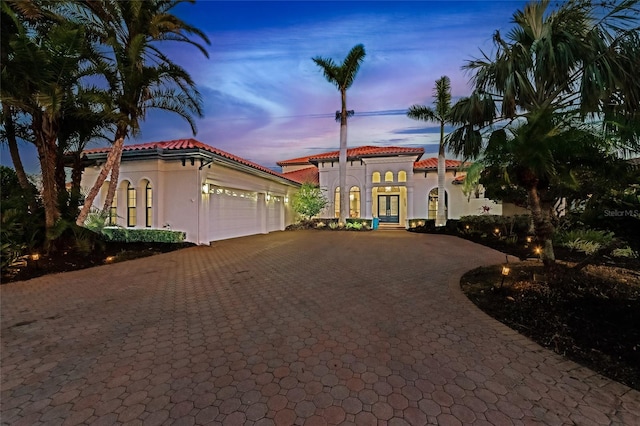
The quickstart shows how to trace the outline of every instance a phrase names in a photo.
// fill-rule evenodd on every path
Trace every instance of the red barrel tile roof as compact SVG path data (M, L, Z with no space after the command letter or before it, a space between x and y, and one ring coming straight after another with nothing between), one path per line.
M425 169L437 169L438 162L438 158L430 158L415 162L414 165L414 169L424 170ZM464 164L461 162L463 161L446 159L445 164L446 169L457 168Z
M168 141L154 142L141 144L125 145L123 151L129 152L134 151L157 150L157 149L168 150L195 149L200 149L215 154L219 156L266 173L292 181L297 183L298 182L280 173L258 164L229 153L196 140L192 138L187 139L181 139ZM110 147L83 150L83 154L106 153L110 152Z
M397 147L386 147L362 146L348 149L347 152L347 158L359 158L383 156L406 155L421 155L425 152L423 148ZM339 159L339 151L333 151L331 152L318 154L281 161L276 164L281 166L305 164L325 160Z
M311 183L315 185L319 185L319 171L316 166L309 167L290 172L283 173L283 175L289 179L297 182L302 184L305 183Z

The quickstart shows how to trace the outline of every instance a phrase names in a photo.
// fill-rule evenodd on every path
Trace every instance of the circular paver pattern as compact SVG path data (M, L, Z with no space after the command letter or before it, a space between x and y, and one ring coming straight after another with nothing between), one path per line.
M458 284L462 273L477 266L505 261L501 253L452 237L383 230L367 233L316 231L282 232L217 242L210 247L197 247L143 259L1 286L1 416L3 424L198 424L434 424L640 424L640 393L555 355L483 314L461 294Z

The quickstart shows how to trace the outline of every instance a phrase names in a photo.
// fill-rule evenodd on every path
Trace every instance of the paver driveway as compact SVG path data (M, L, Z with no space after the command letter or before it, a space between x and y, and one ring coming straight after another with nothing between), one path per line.
M2 286L2 422L6 424L270 424L495 424L640 424L640 393L560 358L483 315L457 289L461 273L478 265L504 261L499 253L457 238L389 231L362 233L299 231L249 237L123 263Z

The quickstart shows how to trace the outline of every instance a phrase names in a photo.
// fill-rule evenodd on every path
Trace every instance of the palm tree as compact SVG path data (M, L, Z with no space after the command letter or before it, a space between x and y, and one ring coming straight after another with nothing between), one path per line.
M347 120L349 113L346 104L346 91L351 87L362 62L366 54L363 44L358 44L351 49L344 60L341 65L337 65L331 58L316 57L312 59L322 70L327 81L335 85L341 93L340 129L339 172L340 200L340 216L339 221L345 223L349 213L349 195L346 182L347 140Z
M148 0L116 1L104 0L100 2L85 2L93 13L90 17L101 40L111 51L104 64L106 77L113 95L118 116L113 144L96 182L89 192L76 221L79 226L83 224L101 187L110 173L111 175L109 186L103 209L108 209L114 197L118 179L120 161L125 139L130 135L136 136L148 109L160 109L178 114L189 123L194 134L196 130L193 115L202 116L201 99L194 82L186 71L167 57L160 49L159 42L170 41L185 43L195 46L208 58L208 53L202 45L190 39L193 34L209 45L209 40L203 32L176 17L172 11L182 0Z
M437 171L438 177L438 198L436 219L435 223L437 227L446 225L447 217L445 210L445 175L446 171L445 150L445 139L444 130L445 124L451 122L451 90L450 79L446 76L442 76L436 83L433 94L435 98L435 109L421 105L414 105L409 108L407 115L410 118L430 122L437 122L440 126L440 134Z
M562 177L558 149L570 149L561 142L563 136L574 137L574 128L589 125L596 141L601 131L595 128L598 120L611 110L610 105L615 98L616 116L638 118L640 85L634 75L638 71L629 65L638 49L638 24L640 13L636 0L596 3L578 0L563 3L555 10L549 10L549 0L531 2L513 15L515 26L504 39L498 31L494 35L495 52L493 57L483 53L483 58L470 61L465 68L473 72L474 93L456 104L452 111L453 120L463 125L449 136L449 148L455 153L472 159L484 154L484 159L500 167L510 169L512 182L526 190L537 239L543 243L542 259L549 270L553 270L555 258L551 239L554 229L551 219L551 201L548 197L555 182ZM638 148L637 133L635 138L625 138L626 147Z
M10 35L10 40L3 49L7 48L7 62L3 61L2 84L2 95L3 111L16 111L29 117L30 121L30 133L38 152L42 176L42 199L45 212L45 225L47 232L47 240L51 239L50 233L60 216L58 201L58 193L64 190L64 181L61 188L56 175L56 169L61 167L58 157L57 137L61 118L64 114L69 98L73 96L82 78L92 72L85 66L90 51L83 27L53 12L57 4L50 3L30 2L21 3L12 2L8 8L4 1L2 5L3 23L9 16L15 24L15 32ZM5 120L12 118L5 115Z

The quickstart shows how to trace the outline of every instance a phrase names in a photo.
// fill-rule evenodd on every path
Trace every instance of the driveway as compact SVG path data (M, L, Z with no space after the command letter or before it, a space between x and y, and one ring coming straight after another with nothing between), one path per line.
M142 259L1 286L1 414L2 424L150 424L310 425L323 424L395 425L400 424L483 425L640 424L640 393L555 355L483 314L459 292L459 277L474 266L504 262L503 254L457 238L395 231L353 232L299 231L246 237Z

